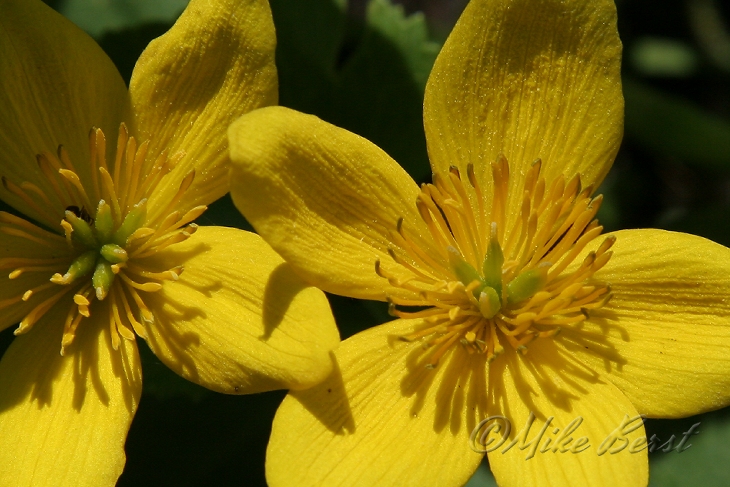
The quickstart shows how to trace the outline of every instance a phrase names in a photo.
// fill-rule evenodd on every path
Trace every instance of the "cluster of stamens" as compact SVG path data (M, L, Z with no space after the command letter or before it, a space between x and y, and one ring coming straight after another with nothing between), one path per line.
M525 354L528 344L537 338L554 337L564 326L575 326L588 318L590 310L604 306L611 297L610 286L593 278L594 273L609 261L615 237L609 236L579 264L574 262L589 242L598 237L603 229L595 218L602 200L602 196L592 197L593 187L581 188L579 174L568 181L561 175L548 184L540 174L541 160L535 161L526 174L519 214L516 219L508 220L509 165L505 157L501 156L492 164L493 196L489 209L471 164L467 167L468 185L463 182L459 169L452 167L446 176L435 174L433 184L423 184L416 205L435 243L433 251L426 251L410 238L401 219L391 237L396 248L388 251L396 264L408 270L409 278L398 277L380 262L376 262L376 272L395 286L410 292L412 298L389 297L391 315L401 318L421 318L425 327L401 338L407 341L423 340L425 348L433 350L426 365L433 368L450 347L459 343L470 353L484 353L490 362L503 352L505 344ZM396 306L425 307L419 311L405 312Z
M9 279L16 279L24 273L41 273L49 275L49 280L18 295L0 302L0 309L25 301L36 299L37 303L24 317L15 331L16 335L25 333L67 294L72 293L73 301L66 314L61 347L61 355L73 341L82 318L91 316L93 302L109 299L108 313L113 347L118 350L121 337L132 341L136 335L147 338L143 323L152 323L155 317L144 302L143 294L159 291L164 281L177 280L183 270L181 266L165 269L155 269L150 257L169 246L188 239L197 228L193 221L205 211L206 206L198 206L181 215L175 208L193 182L194 170L183 179L178 191L161 212L164 218L147 221L147 201L160 182L175 166L184 155L181 151L169 157L166 151L148 161L148 141L138 145L123 123L119 131L115 159L110 170L106 160L106 138L100 129L91 129L89 138L92 187L84 187L68 153L61 145L56 154L44 152L37 155L38 166L52 191L47 192L27 180L18 186L3 176L2 181L7 190L19 198L45 222L60 222L62 232L55 233L27 220L5 212L0 212L0 232L25 239L49 248L44 257L10 257L0 259L0 269L10 269Z

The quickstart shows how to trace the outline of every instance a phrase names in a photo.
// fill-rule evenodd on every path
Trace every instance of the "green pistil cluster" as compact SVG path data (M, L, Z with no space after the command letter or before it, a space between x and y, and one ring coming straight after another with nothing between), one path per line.
M478 303L481 314L488 319L493 318L504 306L517 304L529 298L544 288L547 281L547 274L550 264L542 264L536 268L524 271L517 275L504 287L503 282L503 274L504 256L501 246L498 241L496 223L492 223L490 239L482 266L482 275L466 261L456 248L448 247L450 265L459 281L466 286L476 286L472 292Z
M120 267L126 263L129 257L126 247L130 237L146 220L146 199L141 201L129 211L122 222L116 229L111 207L103 199L99 203L93 223L70 210L65 210L65 219L62 223L69 241L76 248L82 250L81 254L75 258L64 275L56 274L52 276L51 281L57 284L66 285L91 274L91 280L97 299L102 300L107 296Z

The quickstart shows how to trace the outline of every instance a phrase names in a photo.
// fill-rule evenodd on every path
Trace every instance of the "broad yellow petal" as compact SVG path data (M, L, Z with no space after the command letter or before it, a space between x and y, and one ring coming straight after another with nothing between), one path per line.
M613 298L604 308L591 312L591 317L580 330L565 330L559 338L564 345L579 352L581 360L593 367L625 393L640 413L655 417L681 417L723 407L730 403L730 307L730 249L696 236L659 230L628 230L615 233L616 239L611 260L595 277L611 284Z
M598 486L646 486L648 481L648 459L643 421L630 401L614 386L570 355L559 351L551 339L538 339L529 346L527 354L522 356L510 348L492 364L489 372L490 386L489 418L475 432L476 445L488 451L490 466L500 486L561 486L575 485ZM487 428L501 426L502 430L489 432ZM510 422L511 432L505 433L506 422Z
M305 284L277 254L257 235L239 230L221 227L201 227L194 237L161 255L158 263L167 268L183 264L184 270L178 281L166 283L161 291L145 298L155 316L155 322L147 325L148 343L153 352L174 371L186 378L213 390L228 393L251 393L276 389L309 387L325 379L332 369L331 350L339 344L339 335L326 298L322 292Z
M429 248L424 238L428 233L416 210L417 186L404 170L384 152L363 138L311 116L281 107L269 107L246 115L232 125L229 134L233 167L231 174L231 194L237 207L267 241L310 282L328 292L366 299L384 299L386 295L397 295L403 292L375 273L376 261L382 261L396 276L403 272L388 255L388 248L397 248L390 241L400 218L404 218L403 226L419 246Z
M102 128L109 137L115 137L127 99L126 87L113 64L94 41L70 22L37 0L1 0L0 5L0 112L0 167L3 176L18 186L25 181L32 182L50 195L53 188L42 175L36 162L36 155L46 150L55 154L59 144L66 148L83 181L90 181L89 162L88 132L94 126ZM0 197L20 211L56 229L65 209L60 204L52 209L58 214L53 219L40 213L9 192L0 186Z
M75 343L66 349L65 358L60 355L61 333L66 312L72 304L68 298L64 307L60 304L39 321L29 333L16 338L0 362L0 465L0 485L27 486L113 486L123 469L125 461L124 442L141 394L141 366L135 343L123 340L118 351L113 351L107 322L108 310L104 307L94 308L94 314L81 322Z
M444 173L451 164L463 168L471 162L484 187L492 187L490 164L503 153L511 165L511 208L520 209L522 176L535 159L542 158L543 172L549 182L561 172L569 178L580 172L584 185L599 184L611 166L621 140L623 127L623 102L620 80L621 45L616 28L616 12L613 0L584 1L580 0L471 0L446 42L435 63L427 84L424 105L424 118L429 154L434 172Z
M335 353L338 366L326 381L312 389L290 393L277 411L267 452L266 474L268 483L273 487L295 485L306 486L367 485L439 486L464 484L479 465L483 455L473 452L468 443L478 404L486 404L485 360L481 360L481 370L472 367L476 361L459 349L434 370L427 369L418 359L424 354L420 344L392 340L395 336L410 333L417 321L398 320L363 332L343 342Z
M176 193L181 180L192 170L196 171L195 179L182 204L185 210L201 204L208 204L227 193L228 157L226 131L231 122L241 115L256 108L277 103L278 95L276 69L274 64L275 32L267 0L193 0L169 32L152 42L143 53L135 67L130 86L137 136L150 142L150 161L166 149L171 157L180 151L186 154L171 175L166 178L150 200L150 219L165 217L154 212Z

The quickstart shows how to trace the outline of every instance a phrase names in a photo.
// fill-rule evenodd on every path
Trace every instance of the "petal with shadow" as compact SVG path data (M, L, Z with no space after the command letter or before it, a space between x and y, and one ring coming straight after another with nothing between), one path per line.
M332 367L331 350L339 344L339 335L326 298L321 291L306 284L258 235L240 230L221 227L200 227L192 238L156 255L154 264L168 268L179 265L185 266L178 281L165 283L162 290L145 296L145 301L154 314L155 322L146 324L148 344L153 352L174 371L187 379L213 390L226 393L251 393L284 388L300 389L314 385L327 377Z
M61 301L26 334L16 337L0 362L0 465L0 485L106 486L113 486L122 472L125 462L124 443L140 398L142 388L141 365L135 343L123 339L118 350L113 350L109 331L107 302L93 308L91 317L82 321L74 343L66 349L65 357L60 355L62 325L68 308L73 305L69 298Z

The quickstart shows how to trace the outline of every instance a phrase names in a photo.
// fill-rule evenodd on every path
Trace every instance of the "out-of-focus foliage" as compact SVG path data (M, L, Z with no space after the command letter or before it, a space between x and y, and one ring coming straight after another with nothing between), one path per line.
M187 4L189 0L57 0L55 5L62 13L71 19L80 27L93 36L98 37L107 32L127 29L151 22L168 22L177 17Z
M651 465L651 473L650 487L683 487L692 485L705 486L730 486L730 471L727 467L728 457L727 444L730 437L730 416L727 409L695 417L672 421L666 420L656 420L650 423L646 435L656 434L659 439L658 446L665 445L663 451L658 448L650 455ZM686 432L695 433L687 436L687 440L680 453L676 448ZM667 442L675 436L671 444ZM687 445L692 445L685 450ZM693 429L697 423L701 423Z
M654 89L650 85L626 78L623 85L626 104L626 131L647 149L664 157L672 158L709 169L726 171L730 169L730 121L710 114L685 99Z
M607 230L637 227L659 227L699 234L730 247L730 4L716 0L618 0L619 29L624 45L626 128L624 143L611 173L599 191L606 196L599 217ZM439 48L428 28L437 27L439 40L445 38L444 28L454 23L465 0L401 0L408 11L385 0L270 0L277 30L281 104L316 115L372 140L404 166L418 182L430 177L422 124L422 97L426 79ZM176 377L146 349L143 353L145 377L143 398L127 442L128 463L118 485L264 485L264 454L271 421L283 393L230 398L209 392ZM114 61L127 81L138 56L150 40L165 32L188 1L181 0L45 0L94 36ZM682 420L651 420L646 431L661 438L678 437L696 422L702 423L689 451L650 454L652 486L702 485L708 487L730 485L726 466L730 460L730 418L725 410ZM331 303L344 337L390 319L381 304L332 296ZM251 228L225 197L202 217L200 223ZM495 486L486 464L471 480L470 487ZM0 334L0 352L12 338L12 329ZM421 9L431 13L431 17L409 14Z
M402 7L394 6L387 0L374 0L367 6L365 25L347 16L344 2L340 0L311 0L299 2L288 0L272 0L271 4L277 29L278 41L277 54L280 82L280 104L307 113L312 113L327 121L375 141L418 180L424 180L430 176L422 125L422 96L428 74L438 52L439 45L430 41L424 17L420 15L405 17Z

